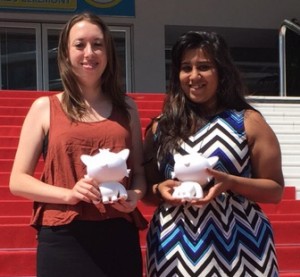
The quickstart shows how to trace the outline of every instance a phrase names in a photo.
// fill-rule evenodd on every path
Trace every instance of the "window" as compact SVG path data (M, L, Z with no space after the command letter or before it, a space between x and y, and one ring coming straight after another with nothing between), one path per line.
M40 29L38 24L26 24L26 25L19 23L7 23L1 24L0 31L0 49L1 53L0 60L1 65L0 68L0 81L1 89L34 89L41 88L41 52L40 41L41 43Z
M61 24L47 24L15 23L1 22L0 33L0 89L8 89L12 90L16 89L27 90L62 90L60 79L57 62L57 49L60 31L63 25ZM110 27L115 42L122 70L122 75L125 91L132 91L131 54L131 33L130 27L114 27Z

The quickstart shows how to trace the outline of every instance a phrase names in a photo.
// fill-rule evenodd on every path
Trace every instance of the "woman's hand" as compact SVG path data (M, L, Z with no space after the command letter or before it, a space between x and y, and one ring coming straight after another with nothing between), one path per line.
M100 201L101 197L97 182L96 182L91 178L81 178L75 185L72 189L72 194L70 200L72 205L73 204L77 204L80 200L88 203Z
M194 200L190 201L191 204L200 208L204 205L207 204L217 197L221 194L231 189L232 186L234 181L234 176L231 175L217 170L211 169L207 169L208 174L214 178L215 182L215 184L208 189L210 190L204 190L204 197L198 200Z
M98 208L100 212L104 213L105 209L104 205L100 202L101 196L98 184L96 181L91 178L81 178L75 185L70 192L68 203L74 205L81 201L83 201L89 203L94 203L97 208Z
M185 200L178 199L173 197L172 195L174 190L174 187L178 186L182 183L180 182L172 179L168 179L153 186L154 194L162 200L172 205L179 205L185 202Z
M112 206L112 207L121 212L128 213L132 212L136 207L139 199L139 194L133 190L127 190L127 192L128 196L126 200L122 199L110 205Z

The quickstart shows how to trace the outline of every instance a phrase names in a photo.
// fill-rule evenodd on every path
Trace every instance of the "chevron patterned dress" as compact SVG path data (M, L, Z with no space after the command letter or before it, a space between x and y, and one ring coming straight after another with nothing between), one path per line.
M278 269L272 229L266 216L257 204L241 196L228 191L215 198L212 202L200 208L189 205L174 206L164 203L159 206L153 216L147 236L147 263L148 277L192 277L201 276L205 277L216 276L225 277L230 276L243 277L247 276L264 277L278 277ZM249 152L244 126L244 111L229 110L221 113L210 119L208 123L187 141L183 143L179 152L183 155L194 152L201 152L205 157L218 156L219 161L215 168L218 170L245 177L251 177L251 168ZM160 165L160 169L166 178L170 178L174 165L174 160L171 154L164 163Z

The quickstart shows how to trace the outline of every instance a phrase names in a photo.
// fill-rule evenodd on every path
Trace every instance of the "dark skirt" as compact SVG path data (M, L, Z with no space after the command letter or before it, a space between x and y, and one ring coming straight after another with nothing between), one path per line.
M37 264L37 277L121 277L142 277L142 258L140 246L138 229L132 224L124 219L110 219L103 221L75 221L68 225L53 227L43 227L39 230L38 235Z

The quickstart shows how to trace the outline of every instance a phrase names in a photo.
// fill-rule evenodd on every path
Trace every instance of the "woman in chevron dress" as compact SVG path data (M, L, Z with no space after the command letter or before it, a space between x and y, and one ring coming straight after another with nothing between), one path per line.
M157 208L152 218L147 236L147 269L149 277L243 276L278 276L278 267L272 229L268 219L257 203L277 203L281 200L284 184L282 171L280 146L275 134L259 112L254 109L245 99L246 90L238 71L234 65L224 38L215 33L199 32L188 32L179 38L172 51L172 63L170 85L164 104L161 116L155 119L147 130L144 147L145 167L149 189L147 200L157 204ZM195 152L200 153L205 157L218 156L219 160L213 169L206 170L213 180L204 186L204 195L202 199L188 201L174 198L172 194L174 187L179 185L181 181L171 178L174 167L174 153L184 155Z

